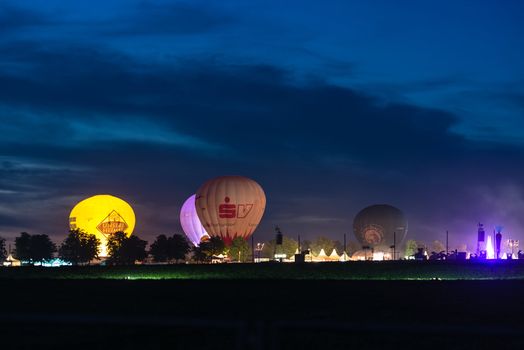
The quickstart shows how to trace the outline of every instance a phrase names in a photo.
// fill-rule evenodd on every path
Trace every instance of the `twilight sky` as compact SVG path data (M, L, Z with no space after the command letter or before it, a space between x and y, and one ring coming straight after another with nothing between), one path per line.
M423 241L444 240L444 231L449 229L451 249L464 242L473 249L477 222L483 222L490 231L494 225L504 225L506 234L524 241L524 2L520 1L286 1L160 1L106 0L102 2L57 0L25 1L0 1L0 236L11 239L21 231L50 234L58 243L67 233L69 212L77 201L97 193L109 193L129 201L138 216L136 234L151 241L156 234L181 232L178 216L181 205L207 178L235 173L253 178L265 189L268 201L263 221L255 233L257 242L274 237L273 226L278 223L285 234L311 239L321 234L342 240L342 233L351 233L352 219L359 210L371 204L388 203L403 209L411 224L407 237Z

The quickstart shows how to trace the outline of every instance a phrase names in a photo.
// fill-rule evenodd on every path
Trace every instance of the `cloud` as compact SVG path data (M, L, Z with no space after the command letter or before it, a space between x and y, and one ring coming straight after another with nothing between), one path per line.
M397 103L388 103L351 89L334 86L321 81L304 85L297 83L290 72L269 65L230 65L204 61L186 60L170 65L147 67L127 57L97 50L75 49L72 56L69 49L55 48L51 51L35 44L18 47L17 56L34 72L30 75L0 74L1 92L0 102L11 107L25 108L32 112L55 114L54 120L64 119L64 125L76 125L77 132L82 124L85 132L89 132L88 124L122 124L122 129L112 128L101 129L100 136L106 134L116 140L134 133L136 139L145 137L125 125L131 120L131 124L158 125L163 132L151 130L149 138L177 140L186 137L191 143L196 144L228 145L240 154L269 158L284 156L299 159L304 157L345 156L362 161L376 160L381 162L394 161L400 158L416 159L439 156L443 151L461 148L464 140L449 130L457 123L457 117L447 112ZM179 137L164 137L161 133L170 133ZM74 115L74 123L66 120L69 115ZM109 115L109 120L103 121L100 115ZM0 51L9 54L5 46Z
M25 28L32 28L50 24L50 20L45 16L38 12L11 5L3 2L0 6L0 33L12 33L13 31Z
M180 3L163 4L151 2L140 2L138 6L134 7L129 11L106 23L101 23L102 31L105 35L126 36L140 36L159 35L163 36L200 34L209 32L228 25L235 21L232 17L208 6L192 6L188 4Z
M207 179L222 174L241 174L252 177L262 184L268 196L267 212L259 231L262 238L270 238L273 224L285 223L290 233L339 235L350 231L352 218L362 207L376 203L393 203L417 219L410 227L415 237L429 237L442 227L453 208L469 205L470 196L464 184L481 186L501 181L498 174L486 171L486 167L505 168L522 158L522 149L468 140L453 131L461 118L448 111L389 101L355 89L333 85L320 78L304 81L295 77L294 72L270 65L245 64L190 58L152 65L109 49L65 43L55 45L27 41L0 45L0 62L19 62L16 71L0 64L0 130L5 136L0 141L0 155L10 159L1 169L0 189L13 192L14 220L23 220L29 228L64 234L69 209L80 199L98 193L111 193L135 203L139 220L137 232L147 238L156 233L178 232L176 208ZM44 217L36 221L29 220L37 211Z

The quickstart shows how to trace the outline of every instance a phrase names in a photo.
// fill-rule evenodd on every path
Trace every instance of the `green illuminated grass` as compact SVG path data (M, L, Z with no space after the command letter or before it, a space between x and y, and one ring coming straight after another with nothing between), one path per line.
M6 279L121 279L125 280L148 279L194 279L198 280L213 279L281 279L306 280L479 280L502 279L524 279L524 261L503 261L490 263L480 262L430 262L398 261L396 262L359 262L337 263L309 263L301 265L268 263L256 264L176 265L101 266L46 268L37 267L5 268L0 268L0 278Z

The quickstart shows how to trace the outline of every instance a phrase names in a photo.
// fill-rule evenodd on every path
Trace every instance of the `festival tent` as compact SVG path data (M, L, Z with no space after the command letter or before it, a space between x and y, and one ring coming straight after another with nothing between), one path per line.
M17 266L21 266L21 261L16 259L10 254L9 255L6 260L3 264L5 265L3 266L13 266L13 267Z
M329 258L325 252L323 248L322 248L318 255L316 256L317 257L313 256L313 261L328 261L329 259Z
M330 254L328 258L330 259L328 260L334 261L338 261L340 260L340 256L337 253L335 249L333 249L331 254Z
M352 258L352 260L358 260L356 261L362 260L366 260L372 257L372 253L369 251L364 250L360 250L353 253Z
M345 252L340 256L339 261L343 262L352 260L351 259L350 256Z

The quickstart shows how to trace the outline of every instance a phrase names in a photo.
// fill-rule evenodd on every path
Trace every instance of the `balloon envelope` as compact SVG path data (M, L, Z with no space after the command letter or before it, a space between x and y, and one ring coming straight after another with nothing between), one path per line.
M230 244L233 239L237 237L248 239L258 225L264 213L266 202L266 198L263 190L259 184L253 180L242 176L222 176L210 180L203 184L197 192L196 197L196 210L202 224L210 236L218 236L222 238L226 244Z
M398 246L404 239L407 233L408 223L402 211L397 208L390 205L383 204L379 205L372 205L361 210L355 217L353 224L353 230L355 235L359 242L363 245L374 247L380 247L388 249L394 244Z
M113 234L120 231L124 232L128 236L132 235L135 225L135 215L133 210L129 204L121 199L110 195L96 195L80 201L72 210L69 219L70 229L80 229L90 234L94 234L101 241L100 252L101 257L107 256L107 240Z
M200 243L202 238L208 235L205 229L202 225L196 211L195 203L195 199L196 195L192 195L185 201L181 209L180 216L180 222L183 230L189 240L197 247Z

